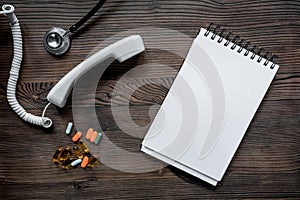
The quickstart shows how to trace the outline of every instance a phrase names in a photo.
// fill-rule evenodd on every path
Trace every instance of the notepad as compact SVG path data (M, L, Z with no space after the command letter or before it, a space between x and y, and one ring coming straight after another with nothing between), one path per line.
M254 47L250 48L249 44L230 33L225 35L226 31L217 26L214 30L211 26L206 29L201 28L200 32L193 42L188 54L165 99L150 127L142 143L142 151L199 178L215 186L221 180L261 102L271 83L279 67L276 63L272 61L273 57L262 49Z

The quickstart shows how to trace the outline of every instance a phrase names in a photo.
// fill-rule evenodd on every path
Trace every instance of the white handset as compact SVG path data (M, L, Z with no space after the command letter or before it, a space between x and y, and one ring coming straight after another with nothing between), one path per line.
M51 103L57 105L55 106L64 107L68 97L71 91L76 80L88 71L98 65L104 61L108 58L112 58L117 59L120 63L144 51L145 49L141 36L137 35L132 35L114 43L96 53L78 65L74 68L59 81L52 89L47 96L47 100Z

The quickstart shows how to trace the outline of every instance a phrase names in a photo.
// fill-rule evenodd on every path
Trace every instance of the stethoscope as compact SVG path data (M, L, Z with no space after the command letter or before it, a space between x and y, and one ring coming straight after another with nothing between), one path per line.
M71 41L70 37L73 32L74 32L88 20L101 8L106 1L107 0L99 0L99 2L83 17L76 23L73 25L67 30L58 27L54 27L50 29L45 33L43 41L45 49L51 54L55 56L60 56L64 54L69 50L71 45Z

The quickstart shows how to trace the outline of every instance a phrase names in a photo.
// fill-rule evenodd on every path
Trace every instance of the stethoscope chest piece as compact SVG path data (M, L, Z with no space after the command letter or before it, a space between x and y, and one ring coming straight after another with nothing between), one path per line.
M65 53L69 50L71 44L70 39L70 37L66 30L63 29L58 27L53 27L46 32L43 40L45 49L51 54L57 56L63 55Z
M61 28L55 27L52 28L47 31L44 36L44 41L43 39L45 49L51 54L55 56L59 56L64 54L65 53L69 50L71 44L70 39L70 34L74 33L77 29L81 26L89 19L102 7L106 0L99 0L99 2L83 17L76 23L70 27L67 31Z

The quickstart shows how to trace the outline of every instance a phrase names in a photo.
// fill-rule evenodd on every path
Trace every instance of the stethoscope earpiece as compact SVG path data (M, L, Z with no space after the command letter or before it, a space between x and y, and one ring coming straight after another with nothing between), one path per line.
M69 49L71 44L70 37L70 33L63 29L58 27L53 27L46 32L44 36L44 41L43 39L45 49L51 54L55 56L60 56L67 52Z

